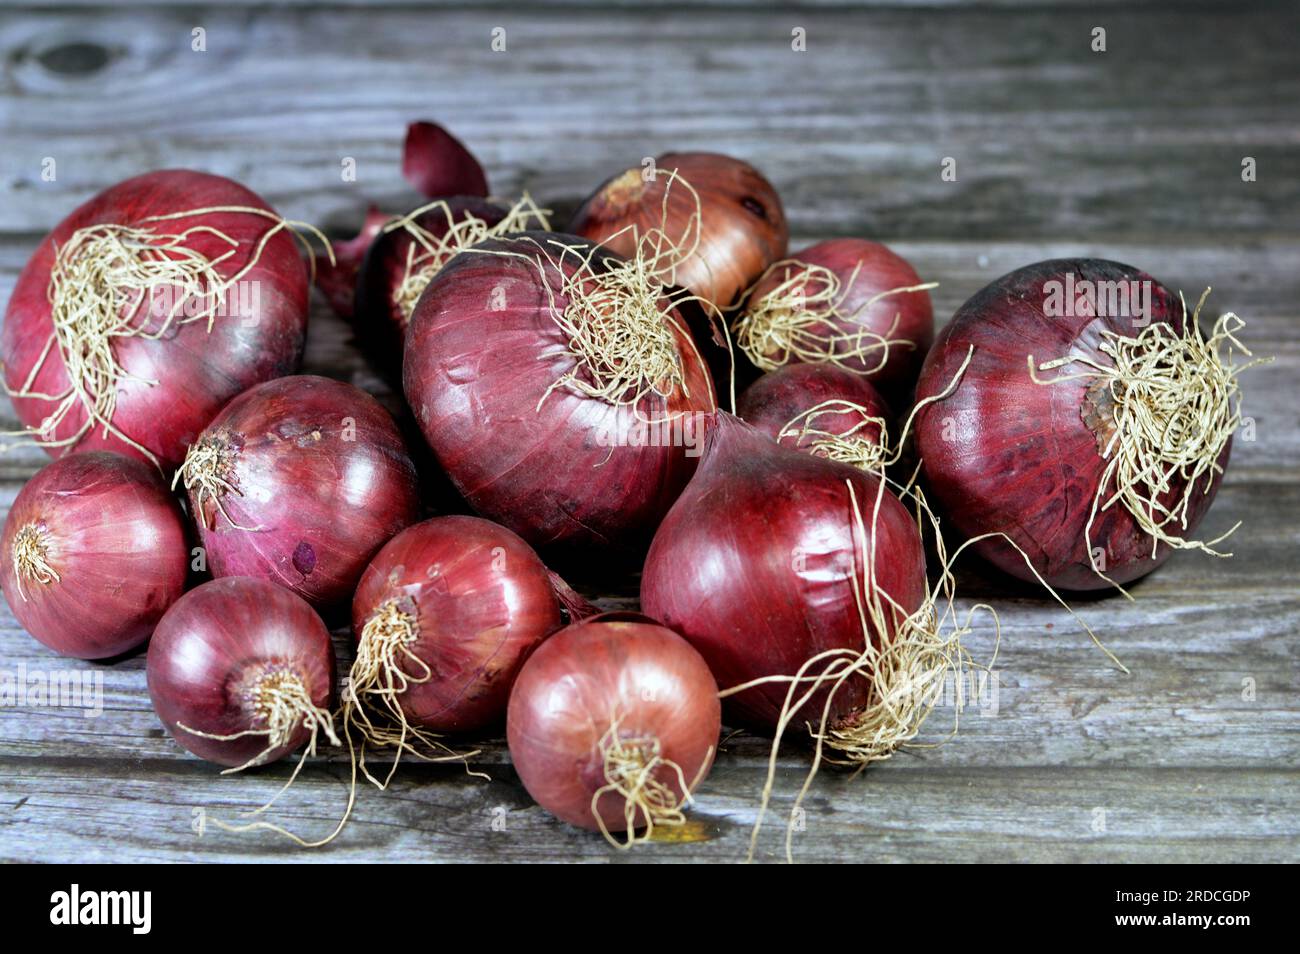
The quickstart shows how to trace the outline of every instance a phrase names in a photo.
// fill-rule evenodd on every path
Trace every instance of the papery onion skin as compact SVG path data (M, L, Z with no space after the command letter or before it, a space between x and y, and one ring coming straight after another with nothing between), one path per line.
M919 411L914 432L927 486L946 522L967 537L996 532L1006 533L1023 549L1048 584L1067 590L1096 590L1112 586L1093 569L1088 546L1105 548L1104 573L1120 585L1150 572L1169 556L1169 548L1161 543L1153 561L1151 539L1120 504L1098 513L1088 544L1085 529L1106 463L1100 454L1097 435L1082 418L1089 381L1081 380L1037 385L1028 374L1029 355L1039 364L1075 353L1110 362L1097 348L1103 328L1128 336L1137 334L1132 317L1048 316L1044 310L1046 284L1073 273L1076 281L1151 281L1151 320L1183 328L1182 308L1177 296L1142 271L1114 262L1091 259L1062 259L1035 263L1007 274L974 295L944 328L921 373L916 398L943 393L973 345L971 360L953 394ZM989 562L1021 580L1036 581L1021 555L1000 539L974 545ZM1213 501L1220 480L1216 475L1203 494L1195 494L1187 530L1190 534ZM1072 372L1076 365L1040 373L1045 381ZM1226 467L1230 444L1218 462Z
M616 716L622 738L655 737L662 744L662 756L678 765L688 786L707 775L718 743L721 719L717 685L702 657L677 634L648 620L636 621L598 617L569 626L546 641L527 662L515 683L508 708L507 735L512 762L527 791L539 805L569 824L591 830L600 828L591 805L594 794L606 784L600 742ZM606 793L596 805L609 831L626 831L623 798ZM671 787L679 798L685 795L674 774L661 768L654 777Z
M864 331L899 343L891 346L886 356L873 350L862 356L842 358L845 368L866 375L878 389L892 397L900 397L911 389L936 333L929 291L906 292L886 297L866 306L872 297L897 288L915 287L923 282L911 264L881 243L855 238L838 238L817 243L789 257L791 261L828 269L839 278L844 295L835 309L841 314L811 328L818 335L854 335ZM748 309L797 272L798 266L776 268L755 286L746 304ZM835 349L839 352L852 349L853 345L840 342ZM811 304L810 311L824 313L825 305Z
M921 538L907 509L886 489L880 497L879 518L872 523L879 481L858 469L783 447L732 416L720 412L718 424L711 429L697 474L664 520L650 548L642 575L641 602L644 611L684 636L704 657L723 691L765 676L794 676L809 659L828 649L864 650L863 628L853 589L853 578L864 575L864 555L875 549L875 585L911 614L926 598L925 560ZM728 712L747 725L771 730L777 723L789 686L783 682L750 689L728 699ZM845 682L833 699L828 726L844 725L868 701L870 682L857 678ZM852 483L867 536L856 533L847 483ZM820 716L825 689L806 711ZM874 640L892 639L893 633L872 632Z
M250 696L252 688L267 674L288 673L298 677L316 707L327 710L333 702L335 677L333 648L325 625L307 603L293 593L262 580L245 577L229 577L204 583L180 599L161 620L151 641L146 664L148 686L155 712L174 739L184 748L203 759L227 766L240 766L259 756L268 746L264 734L226 740L207 738L184 729L192 729L208 735L230 735L262 728ZM289 744L267 752L261 762L275 762L308 741L311 731L300 726Z
M722 154L698 152L667 153L657 158L654 180L646 181L641 167L632 168L606 181L576 212L569 229L573 233L603 244L622 255L631 255L637 243L631 225L639 236L661 227L671 241L690 247L697 232L690 220L697 210L695 197L670 175L674 171L698 194L702 228L698 250L678 266L666 282L687 288L694 294L721 308L729 305L773 263L786 253L789 231L780 198L770 182L750 164ZM668 222L664 222L664 191L668 192Z
M403 149L402 174L414 188L428 198L467 195L486 197L489 193L487 177L478 161L463 143L440 125L424 120L408 125Z
M371 204L361 229L352 239L333 242L334 262L324 259L316 261L315 283L322 291L336 314L346 320L351 320L354 315L359 270L369 249L391 217Z
M646 396L634 409L576 393L566 386L549 389L578 366L563 330L557 325L535 259L537 244L562 243L590 249L583 240L558 233L524 232L510 238L486 242L457 256L438 274L419 300L408 331L404 360L404 392L431 449L466 501L480 514L508 526L535 547L633 552L642 546L695 469L695 460L683 446L645 446L659 434L666 445L671 434L646 422L676 418L696 422L716 407L708 372L683 324L672 327L686 387L673 386L670 397ZM547 283L557 292L557 307L564 308L556 268L546 266ZM565 270L572 268L572 256L563 257Z
M181 462L187 446L228 400L254 384L294 372L302 359L308 304L308 272L291 234L285 230L269 239L256 265L241 279L244 295L233 289L226 296L228 313L216 317L209 332L206 320L183 324L156 341L140 336L115 338L113 350L128 375L117 381L118 397L112 424L147 449L166 467ZM164 170L125 180L90 199L57 225L41 243L21 273L9 301L0 342L6 385L12 391L21 390L52 334L48 288L57 248L79 229L98 224L132 225L149 216L217 206L243 206L271 211L270 206L252 191L224 177L186 170ZM262 235L276 224L268 217L244 213L218 213L157 223L160 232L176 233L197 224L212 226L241 243L233 256L216 268L223 277L232 277L248 264ZM144 454L101 427L94 427L72 448L46 447L53 457L75 450L109 450L147 460ZM56 346L28 390L48 395L63 394L69 382ZM33 397L13 397L15 411L24 424L37 429L58 403ZM53 442L73 436L86 422L85 410L79 403L48 436ZM214 259L231 247L211 235L192 235L187 245ZM163 319L152 317L147 327L157 327Z
M147 640L161 616L184 592L190 554L184 517L154 468L138 460L103 451L69 455L46 466L25 484L8 512L0 548L0 574L6 598L18 622L41 643L61 654L86 659L108 658L133 650ZM15 562L15 540L24 528L34 534L46 563L59 577L45 582L19 577Z
M359 337L385 373L400 382L403 344L409 319L397 302L396 295L406 273L408 253L414 248L417 255L422 250L408 229L397 228L379 234L371 246L359 271L356 287L355 323ZM415 225L439 237L445 236L451 225L470 216L480 219L490 227L500 222L506 213L501 207L476 197L464 196L446 199L447 209L437 208L428 210L415 219Z
M740 395L737 405L738 416L747 423L782 444L801 450L810 448L816 439L816 435L801 433L802 426L837 435L845 434L878 446L881 439L881 426L868 418L876 418L889 422L892 416L889 406L866 378L830 365L795 363L764 374ZM842 402L810 417L808 413L828 402Z
M369 564L358 586L353 604L353 631L357 639L379 606L396 599L400 609L414 616L419 635L406 649L428 665L428 671L405 657L399 661L402 670L415 681L397 699L410 722L437 732L460 733L478 730L503 720L513 681L531 652L563 624L562 606L546 566L522 538L498 524L472 516L434 517L405 529L385 545Z
M232 401L201 435L198 445L214 441L229 455L223 478L239 491L220 494L222 513L210 496L189 488L191 511L195 516L213 576L256 576L291 589L318 608L329 608L349 599L368 562L387 540L419 517L416 471L394 421L372 396L344 382L302 374L258 385Z

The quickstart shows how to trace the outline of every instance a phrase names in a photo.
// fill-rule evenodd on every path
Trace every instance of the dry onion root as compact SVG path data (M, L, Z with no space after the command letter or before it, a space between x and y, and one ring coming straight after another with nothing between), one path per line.
M1099 351L1111 359L1110 365L1078 354L1036 364L1033 354L1028 357L1029 374L1036 384L1051 385L1065 381L1090 380L1087 411L1097 417L1098 450L1107 463L1092 503L1085 531L1092 569L1103 579L1126 592L1097 565L1092 530L1097 517L1118 503L1131 514L1139 529L1150 537L1153 560L1161 543L1176 549L1198 549L1213 556L1228 557L1214 548L1240 526L1240 522L1210 541L1187 540L1189 510L1197 494L1206 494L1223 470L1220 460L1241 421L1238 375L1268 359L1237 363L1236 355L1253 356L1236 336L1246 323L1233 313L1224 313L1216 322L1208 339L1200 333L1199 314L1211 290L1207 287L1190 316L1180 294L1183 316L1181 333L1170 324L1154 321L1134 337L1103 330ZM1038 374L1073 364L1085 365L1088 370L1042 379Z
M429 762L465 761L479 752L457 753L442 743L438 736L412 724L398 700L407 690L431 679L434 671L411 648L419 636L419 624L413 600L391 599L380 605L360 631L355 659L345 689L342 715L344 731L351 743L354 730L361 739L358 766L367 779L382 790L390 784L404 753ZM394 752L393 760L382 782L366 766L366 746ZM419 675L409 675L401 664L406 660L419 670Z
M882 417L874 416L862 405L849 400L833 399L821 403L791 419L778 434L778 441L788 438L811 453L870 472L882 471L898 457L889 449L888 422ZM861 420L842 432L817 427L818 417L837 416L847 413L852 414Z
M682 340L696 347L675 309L696 302L710 317L720 314L713 304L683 288L674 288L676 271L696 253L702 232L699 198L690 184L672 172L662 199L663 225L642 231L633 223L604 241L625 243L630 239L636 251L626 258L608 252L605 247L558 235L544 239L526 236L539 255L488 248L470 249L472 253L520 257L537 269L548 298L552 318L564 334L576 367L553 383L538 402L539 409L552 392L563 387L614 406L629 406L641 414L640 403L650 395L667 399L677 392L690 396L679 348ZM680 240L671 239L666 230L673 185L680 184L691 196L696 210L687 220ZM558 290L548 278L548 272L559 276Z
M382 235L403 229L413 240L406 252L402 277L392 297L407 325L420 295L443 266L462 251L487 240L530 230L550 231L549 210L539 208L528 194L524 195L510 207L499 221L491 224L467 209L458 213L454 212L446 200L431 202L399 218L390 221L382 228ZM445 230L433 231L419 221L430 213L441 213L446 219Z
M654 736L625 737L620 734L620 716L612 714L609 721L609 727L598 743L605 785L595 790L591 798L591 811L604 838L615 848L626 851L638 843L653 840L656 826L678 827L687 823L684 811L693 801L692 792L707 772L712 756L711 750L696 779L688 784L680 764L664 756L662 742ZM625 824L624 840L617 839L606 823L599 808L600 800L609 794L622 798ZM676 788L656 777L665 772L677 783Z

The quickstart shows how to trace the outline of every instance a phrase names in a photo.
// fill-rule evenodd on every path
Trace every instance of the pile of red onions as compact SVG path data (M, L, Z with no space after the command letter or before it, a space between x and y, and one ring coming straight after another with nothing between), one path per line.
M831 365L798 363L783 367L763 375L742 393L737 404L737 413L747 423L784 445L869 470L881 470L889 455L887 426L891 416L889 408L870 382L860 376Z
M642 545L694 470L701 416L715 409L712 386L702 359L664 289L643 279L633 261L598 251L583 240L557 233L528 233L487 242L459 255L437 275L421 297L408 330L404 363L404 391L426 440L449 477L476 512L510 527L532 545L630 550Z
M8 513L0 546L0 580L10 607L20 624L40 642L59 653L86 659L102 659L130 651L146 641L164 612L183 594L189 555L184 521L179 508L154 469L141 461L102 451L73 454L49 464L24 485Z
M730 306L787 248L788 228L780 198L766 178L749 164L728 156L711 153L668 153L657 158L651 168L635 167L609 179L576 212L569 230L630 258L645 233L661 229L669 241L687 253L668 267L661 276L665 283L685 287L693 294L718 307Z
M252 388L231 402L199 436L176 475L184 482L213 576L255 576L291 589L319 608L329 608L350 599L366 564L390 537L416 520L419 512L415 468L393 420L373 397L344 382L306 375L278 379Z
M305 745L313 750L321 734L337 744L329 712L333 697L334 661L332 645L325 625L305 601L282 587L246 576L208 581L173 604L156 628L147 656L147 681L155 712L178 743L199 757L236 769L270 763Z
M769 371L793 362L829 363L869 378L879 389L892 396L900 396L910 389L935 333L932 308L927 288L909 263L882 244L846 237L818 243L770 267L753 288L733 329L738 346L758 368Z
M924 553L921 538L907 509L872 476L852 467L782 447L729 414L719 413L717 425L710 430L698 472L658 529L646 560L640 589L643 610L685 637L704 657L724 691L766 677L793 677L811 660L831 651L863 652L865 644L862 603L885 603L885 632L872 625L871 639L882 644L892 640L896 623L919 609L927 596ZM745 690L728 700L731 713L746 725L772 729L782 720L789 682L773 682ZM806 711L820 714L829 697L827 728L843 731L871 699L870 673L817 693ZM870 584L858 594L864 571L869 571ZM856 529L854 499L864 527ZM874 566L863 567L866 554L873 554Z
M514 678L531 652L572 615L588 615L593 611L547 568L525 541L507 529L475 516L449 516L430 519L407 528L386 544L368 566L358 585L352 611L353 631L358 646L349 689L359 706L358 719L371 741L391 741L392 733L370 722L371 712L417 730L461 733L479 730L501 722Z
M254 384L295 371L302 356L307 311L308 275L287 224L258 195L225 178L183 169L144 174L109 188L74 211L45 238L20 275L8 304L0 343L5 379L19 417L48 451L107 449L173 466L182 461L187 446L228 400Z
M969 357L956 389L917 414L916 440L929 490L947 520L966 536L1004 535L978 541L977 549L997 567L1024 580L1036 579L1025 558L1050 586L1074 590L1097 589L1134 580L1155 568L1193 532L1212 502L1228 458L1235 421L1236 370L1218 358L1219 348L1240 348L1222 320L1208 344L1185 315L1177 297L1145 273L1114 262L1082 259L1039 262L1001 277L967 301L944 329L926 362L917 389L918 400L942 393Z
M656 826L683 823L682 808L711 767L720 731L720 707L716 684L700 654L673 631L634 614L606 614L570 626L545 641L524 666L509 700L507 733L511 757L521 781L538 804L569 824L601 831L620 848L651 836ZM626 833L624 840L613 839L613 833Z

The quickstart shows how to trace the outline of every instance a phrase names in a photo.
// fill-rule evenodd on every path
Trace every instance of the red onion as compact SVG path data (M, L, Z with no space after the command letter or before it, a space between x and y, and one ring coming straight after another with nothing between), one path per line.
M291 589L318 607L330 607L350 598L367 563L389 538L416 519L419 508L414 467L392 418L371 396L344 382L303 375L267 382L240 395L217 416L192 447L176 477L185 484L213 576L258 576Z
M896 396L910 389L935 332L928 284L923 284L911 265L882 244L848 237L822 242L770 267L754 287L734 328L737 344L758 368L769 371L793 362L830 363L870 378L879 389Z
M683 635L703 655L723 690L766 677L793 677L811 660L834 650L860 655L865 649L864 621L869 621L873 642L890 644L902 619L916 612L927 598L924 552L917 528L904 506L872 476L861 470L780 446L736 418L722 412L708 436L699 470L658 529L645 563L640 602L647 613ZM735 695L728 704L740 721L768 729L779 726L786 703L788 684L775 681ZM828 729L850 733L856 716L872 701L870 672L841 684L829 700ZM864 615L863 606L880 603L882 611ZM815 698L818 712L826 703L827 689ZM865 554L875 554L868 567Z
M176 502L153 468L137 460L103 451L70 455L44 467L18 493L4 525L0 576L9 605L20 624L44 645L62 654L88 659L107 658L132 650L147 640L161 616L184 592L189 556L184 521Z
M402 171L404 176L417 191L430 198L453 196L473 196L486 197L489 193L486 175L478 161L462 143L441 126L431 122L422 121L409 124L403 149Z
M308 604L293 593L256 578L234 577L206 582L177 601L159 622L147 653L147 681L156 714L179 744L201 758L227 766L242 768L274 762L305 744L312 750L321 733L337 744L329 715L334 683L334 654L327 629Z
M548 639L529 659L516 682L509 701L507 735L512 761L525 787L538 804L567 823L601 832L621 847L651 836L654 826L683 822L682 808L712 764L720 730L720 709L716 684L700 654L675 633L648 620L621 620L615 613L572 625ZM615 832L628 832L622 843L611 838Z
M727 307L776 260L786 253L789 231L779 195L758 170L740 160L714 153L669 153L658 157L653 168L634 167L608 180L577 210L569 230L573 233L603 244L620 255L631 256L646 231L661 229L671 242L690 253L663 271L664 282L685 287L695 295L716 306Z
M186 447L229 399L256 383L293 372L302 358L309 280L289 226L257 195L226 178L181 169L148 173L115 185L78 208L46 237L21 274L8 304L0 345L8 388L18 415L53 456L76 450L108 449L173 466L182 460Z
M589 615L593 610L548 570L527 543L506 528L470 515L433 518L403 530L380 550L363 574L353 603L352 618L358 649L349 684L352 696L362 704L358 721L372 742L392 741L392 732L371 722L366 710L390 714L405 732L408 725L440 732L469 732L489 726L503 719L511 686L526 658L544 639L563 625L566 607Z
M918 399L944 390L968 356L969 364L952 393L920 410L915 436L930 491L948 520L968 538L1001 532L1011 539L980 539L976 548L996 566L1022 579L1034 579L1026 561L1053 587L1087 591L1133 580L1156 568L1174 548L1214 546L1188 540L1212 502L1229 455L1232 433L1240 419L1234 353L1246 351L1233 335L1242 323L1232 315L1222 317L1207 341L1172 293L1143 272L1114 262L1083 259L1040 262L1004 275L971 298L943 331L921 374Z
M395 371L400 378L402 343L417 300L433 278L457 253L488 239L533 228L548 229L547 215L526 196L508 210L476 197L460 197L440 200L387 223L366 257L356 290L358 332L386 370Z
M475 510L521 534L530 544L631 550L641 545L692 473L701 414L714 410L714 396L706 368L663 287L645 279L646 258L624 259L560 233L530 232L477 245L445 266L419 299L407 336L404 369L405 393L427 442L452 481Z
M373 204L368 210L362 227L356 236L350 239L333 243L334 259L333 263L317 262L315 283L325 295L335 313L346 320L351 320L354 314L359 271L367 252L383 227L392 218Z
M784 445L869 470L881 470L889 458L887 425L890 418L890 410L874 387L864 378L832 365L798 363L783 367L762 376L742 393L737 404L738 415L747 423Z

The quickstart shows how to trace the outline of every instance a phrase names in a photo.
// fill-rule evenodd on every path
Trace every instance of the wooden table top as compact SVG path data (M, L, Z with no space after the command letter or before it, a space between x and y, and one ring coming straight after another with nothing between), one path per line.
M709 149L737 154L761 167L782 193L797 248L824 237L854 235L886 241L940 286L933 294L940 321L992 278L1036 259L1076 254L1128 261L1192 296L1212 283L1211 307L1247 318L1246 341L1275 360L1243 382L1256 439L1241 440L1203 532L1211 537L1242 520L1226 561L1183 552L1122 598L1076 600L1077 608L1132 672L1117 672L1057 606L969 564L960 574L966 601L995 600L1003 616L997 712L964 712L959 736L939 748L908 750L854 778L830 769L815 780L794 850L797 860L940 861L1300 861L1300 424L1297 399L1300 329L1300 13L1294 5L1143 3L1094 11L1086 4L892 6L819 4L788 13L742 3L662 6L640 2L532 8L311 3L271 13L236 3L7 7L0 31L0 302L41 236L78 203L113 182L150 169L185 165L234 177L264 195L280 212L346 234L372 201L398 212L415 204L397 169L404 123L420 117L440 120L479 153L499 194L528 190L564 218L608 174L669 149ZM389 791L362 790L353 822L329 849L306 853L272 836L195 831L196 808L229 814L262 803L286 778L288 764L229 778L175 746L149 708L142 654L107 666L55 658L25 634L6 609L0 612L0 674L77 672L102 680L103 714L39 706L0 706L0 860L731 861L743 858L764 774L766 741L743 735L726 741L683 838L622 853L551 818L522 791L499 738L476 761L490 783L450 766L406 765ZM346 761L312 761L276 816L304 834L327 833L344 805ZM315 300L305 368L385 393L339 320ZM802 779L808 752L791 744L780 758L775 820L760 843L761 858L781 858L781 816ZM28 448L0 455L0 510L47 458ZM615 592L590 593L605 607L634 606L635 580ZM937 711L922 738L943 736L951 711ZM969 643L977 658L992 646L983 629ZM957 181L940 179L943 158L957 159ZM356 160L357 182L340 181L343 159ZM1090 49L1094 27L1106 29L1107 51ZM793 29L806 30L807 52L790 49ZM1242 182L1243 158L1256 160L1257 181ZM46 157L56 160L56 181L41 179ZM506 51L490 49L496 28L505 29ZM191 49L201 27L207 51Z

